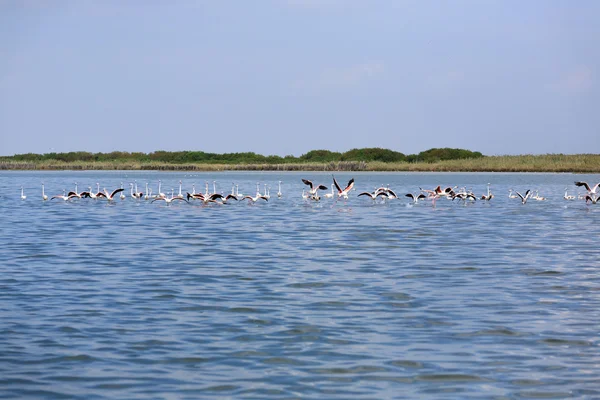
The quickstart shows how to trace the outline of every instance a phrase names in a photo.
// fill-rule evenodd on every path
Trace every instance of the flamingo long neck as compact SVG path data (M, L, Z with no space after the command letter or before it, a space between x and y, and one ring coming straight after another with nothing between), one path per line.
M213 194L216 193L217 193L216 188L216 181L213 181Z
M196 194L195 193L195 184L192 185L193 189L192 195Z
M236 196L239 196L239 185L236 184L235 186L236 188Z
M101 192L100 191L99 187L99 183L97 183L97 193Z
M78 185L79 184L75 183L75 193L78 194Z
M42 196L45 196L44 188L44 184L42 184Z
M182 196L182 183L180 180L179 185L179 196Z
M209 196L209 185L207 181L205 184L205 196Z

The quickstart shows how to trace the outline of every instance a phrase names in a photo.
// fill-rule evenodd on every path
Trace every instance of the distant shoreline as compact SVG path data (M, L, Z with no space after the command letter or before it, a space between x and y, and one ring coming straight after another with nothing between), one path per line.
M551 154L547 155L487 156L480 158L448 160L435 162L392 162L336 161L320 163L312 163L244 164L179 163L120 161L97 162L80 161L68 162L54 161L0 161L0 170L145 170L168 171L348 171L447 172L559 172L582 173L600 173L600 154L588 154L574 155Z

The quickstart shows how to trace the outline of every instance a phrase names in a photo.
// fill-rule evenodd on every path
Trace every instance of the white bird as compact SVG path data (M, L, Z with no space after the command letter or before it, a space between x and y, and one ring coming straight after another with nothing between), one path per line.
M481 196L481 200L489 201L490 200L494 197L490 190L490 183L488 183L487 186L487 194L485 194Z
M24 190L22 186L21 187L21 197L20 195L21 200L25 200L26 198L26 196L24 194Z
M130 183L130 195L133 199L137 199L136 193L134 193L134 184L132 183ZM123 193L121 193L121 198L123 201L125 197Z
M148 183L147 181L145 185L146 187L146 194L145 192L144 198L145 200L149 200L150 196Z
M308 199L308 195L303 188L302 193L302 197L304 200Z
M244 195L239 193L239 185L237 184L235 185L236 189L236 193L235 194L237 198L240 198L244 196Z
M565 188L565 193L563 197L566 200L575 200L575 196L571 195L568 195L568 188Z
M587 182L580 181L576 181L575 184L575 185L579 187L584 186L586 189L589 195L595 195L600 194L598 191L598 189L600 185L600 183L598 183L592 188L591 189Z
M108 192L106 188L104 188L104 192L103 195L109 202L114 200L114 196L118 193L120 193L124 191L123 187L116 189L111 193Z
M179 184L179 191L177 196L175 196L175 197L184 199L182 198L184 197L182 193L182 182L180 179Z
M67 196L75 195L73 196L79 198L83 197L87 197L87 196L86 192L79 193L78 190L78 184L79 183L75 182L75 191L71 191L67 193Z
M262 199L266 201L268 201L268 198L262 195L259 194L254 197L252 197L248 195L243 197L242 200L247 199L251 201L251 203L254 203L260 199Z
M134 180L134 184L135 188L134 192L135 198L139 200L140 199L142 198L144 194L141 192L139 192L137 184L137 180Z
M526 204L526 203L528 199L531 195L531 191L529 190L527 190L524 196L518 192L515 193L521 198L522 204Z
M542 201L546 200L546 198L541 196L539 196L539 193L537 189L536 192L535 196L532 196L532 198L538 201Z
M421 194L415 196L414 194L410 193L407 194L405 194L405 197L411 198L413 202L414 203L418 203L418 200L426 199L428 197L422 193L419 193Z
M257 182L256 191L256 196L261 196L261 194L259 188L259 182Z
M270 198L270 195L269 190L266 183L264 185L265 190L264 191L264 195L262 195L268 199Z
M590 196L589 194L585 196L586 205L587 204L589 200L592 204L596 204L598 200L598 197L591 195Z
M158 197L152 200L151 203L155 202L156 201L166 201L164 202L168 205L172 203L175 200L185 201L186 203L190 203L186 199L175 196L174 195L174 189L172 189L171 198L165 197L167 196L162 197Z
M282 181L278 181L278 190L277 197L280 198L282 197L281 186Z
M159 180L158 183L158 195L155 197L160 198L166 198L166 196L161 190L161 180Z
M381 196L383 197L387 197L386 193L382 191L377 191L373 193L367 192L363 192L358 194L357 197L364 196L368 196L374 201L375 201L377 197Z
M62 199L65 201L66 201L72 198L76 197L78 197L73 194L69 195L66 195L66 191L67 190L63 189L63 195L59 195L53 196L49 199L52 200L56 198Z
M333 175L332 176L334 185L337 190L338 198L342 197L346 199L348 198L348 193L353 189L354 185L354 178L350 179L348 182L347 186L343 189L341 189L341 188Z
M509 193L508 197L511 198L517 198L519 197L515 194L513 194L513 189L509 189Z
M92 192L92 187L90 186L88 186L88 196L93 199L97 199L97 194Z
M317 194L318 190L325 190L329 189L325 186L321 184L317 186L312 183L311 181L304 179L302 179L302 182L310 187L310 189L308 193L311 197L312 198L319 198Z
M46 195L45 194L44 187L44 183L42 183L42 200L44 201L48 200L48 196Z
M126 197L124 193L123 182L121 182L121 187L120 187L122 190L120 196L119 196L121 200L125 200ZM134 194L133 193L133 184L129 184L131 185L131 196L135 198Z
M331 193L328 193L323 196L326 198L333 198L334 196L334 186L331 186Z

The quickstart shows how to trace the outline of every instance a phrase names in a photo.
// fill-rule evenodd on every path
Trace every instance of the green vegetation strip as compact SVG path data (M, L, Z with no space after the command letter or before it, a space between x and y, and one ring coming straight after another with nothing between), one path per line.
M225 163L190 162L186 163L179 163L159 161L142 161L119 159L108 161L85 161L81 160L67 161L49 159L43 160L16 160L12 157L0 157L0 169L21 170L160 170L183 171L216 171L239 170L276 171L415 171L450 172L563 172L586 173L600 173L600 155L594 154L568 155L556 154L547 155L487 156L472 158L422 162L344 161L310 162L260 163L233 162Z

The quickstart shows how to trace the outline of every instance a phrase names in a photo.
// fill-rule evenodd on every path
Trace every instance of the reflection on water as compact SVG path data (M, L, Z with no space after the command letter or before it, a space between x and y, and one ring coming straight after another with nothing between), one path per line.
M598 177L566 174L338 174L340 183L354 176L357 189L347 202L306 203L301 197L303 177L330 186L329 173L185 173L121 172L1 172L0 239L0 398L199 398L371 398L598 397L600 307L597 227L600 220L600 207L563 199L565 186L575 195L574 180L598 181ZM113 205L91 200L41 202L41 181L50 195L99 183L110 190L136 180L142 188L148 181L156 192L159 178L168 194L182 178L185 190L203 191L205 180L227 193L235 182L242 193L255 194L257 182L272 185L269 203L202 207L198 205L153 203L128 198ZM443 200L412 205L404 198L381 204L355 194L387 183L401 195L438 185L465 186L481 196L490 181L495 197L490 203L466 204ZM509 188L538 190L547 200L525 204L507 197ZM278 180L282 181L283 198L276 198ZM20 186L24 186L27 200L20 201Z

